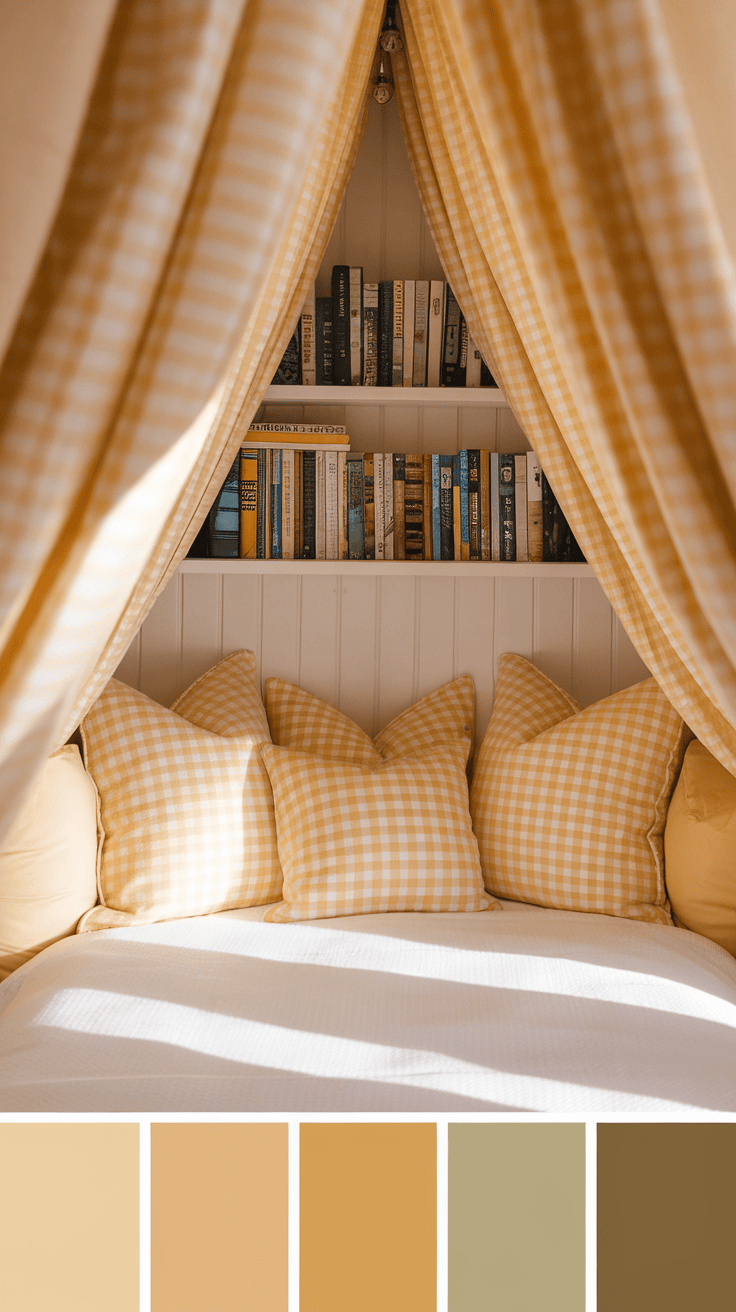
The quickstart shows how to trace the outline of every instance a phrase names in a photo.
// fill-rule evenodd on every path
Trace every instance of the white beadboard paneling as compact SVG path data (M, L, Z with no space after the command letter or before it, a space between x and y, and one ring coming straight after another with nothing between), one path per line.
M223 591L223 576L211 575L184 575L182 579L182 596L180 676L182 691L222 658Z
M350 440L351 448L356 451L371 451L382 450L384 407L377 405L360 405L352 406L348 404L344 408L344 423Z
M405 575L387 575L379 578L378 633L378 664L376 694L376 732L381 730L412 703L415 683L415 622L417 578Z
M497 450L497 426L498 408L472 406L464 406L458 410L458 450L467 449L487 449L493 451Z
M385 406L383 421L383 449L387 452L412 452L420 450L420 413L418 405L404 405L395 407ZM420 389L404 389L413 392Z
M339 635L340 577L334 576L302 577L301 618L301 650L298 682L301 686L332 705L338 703L340 682L339 651Z
M534 579L534 621L533 662L545 674L568 692L572 692L572 646L571 639L573 619L573 592L574 580L567 578Z
M587 706L611 694L612 688L612 637L613 617L610 604L596 579L577 579L573 581L574 597L573 635L573 671L572 694L582 706Z
M501 452L523 452L529 449L531 445L511 410L509 406L504 406L499 409L497 416L497 449Z
M494 604L494 672L498 656L504 652L514 652L533 661L534 636L533 577L509 578L497 577L496 582Z
M376 621L378 580L363 576L354 580L343 577L340 581L341 596L340 617L340 668L339 709L355 721L372 737L375 733L375 715L377 656L377 628Z
M139 630L115 672L114 677L134 688L140 689L141 631Z
M421 425L420 443L417 448L424 454L441 453L454 453L460 449L458 442L458 410L429 404L420 409Z
M617 691L650 677L650 672L639 656L617 617L612 616L612 691Z
M157 599L140 631L140 690L163 706L169 706L187 685L182 681L181 670L182 636L182 600L184 576L178 572Z
M420 579L418 589L417 638L417 662L415 695L417 699L452 679L454 674L454 630L455 608L454 594L455 580L433 576Z
M256 575L224 574L223 578L222 623L222 657L243 649L253 651L256 657L259 674L261 666L261 636L262 578Z
M299 682L299 655L301 580L298 575L272 575L264 576L261 637L261 678L278 677L290 682Z
M489 721L492 707L495 676L493 632L494 628L494 598L495 582L493 578L458 578L455 585L454 675L470 674L474 681L476 702L476 748L481 742Z

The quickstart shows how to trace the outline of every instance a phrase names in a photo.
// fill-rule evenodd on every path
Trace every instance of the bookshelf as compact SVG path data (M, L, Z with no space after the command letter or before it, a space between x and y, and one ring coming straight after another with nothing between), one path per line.
M439 406L449 409L496 408L509 406L501 388L464 388L392 387L300 386L270 386L264 397L263 405L346 405L357 406L388 405L392 407L405 405Z
M516 579L545 578L586 579L594 577L591 567L584 563L569 563L456 561L294 560L246 560L231 558L187 558L180 563L179 572L184 574L239 575L377 576L437 576L445 578L459 577Z

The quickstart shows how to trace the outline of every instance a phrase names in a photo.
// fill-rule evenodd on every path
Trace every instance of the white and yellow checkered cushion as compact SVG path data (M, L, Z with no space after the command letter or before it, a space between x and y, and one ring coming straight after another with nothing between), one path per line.
M682 757L687 729L652 678L582 710L567 694L522 657L508 653L500 658L492 717L478 756L471 792L471 813L479 845L486 889L503 897L555 908L601 913L671 924L663 874L663 832L668 804Z
M393 720L373 740L347 716L304 689L275 678L266 681L265 702L272 740L277 745L313 753L327 760L347 762L372 768L383 759L391 759L460 740L466 745L466 761L472 754L475 716L473 683L470 676L462 676L426 695Z
M272 793L258 745L270 735L256 680L255 658L251 652L237 652L203 675L168 710L113 678L82 724L85 761L99 795L98 905L81 919L80 931L203 914L271 902L282 894Z
M312 753L264 744L261 751L271 778L276 808L279 850L284 878L283 901L268 910L266 921L291 921L388 911L479 911L494 905L483 889L477 844L470 821L465 770L466 744L460 739L451 744L415 755L382 760L373 767L324 759Z

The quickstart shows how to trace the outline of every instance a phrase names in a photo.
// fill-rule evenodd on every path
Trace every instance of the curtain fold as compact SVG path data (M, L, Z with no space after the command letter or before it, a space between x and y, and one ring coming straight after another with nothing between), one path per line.
M401 0L406 49L392 58L397 96L416 179L445 271L462 305L472 334L488 358L542 464L579 541L639 653L685 721L733 774L736 768L736 282L706 186L655 0Z
M117 8L84 128L45 254L29 293L0 378L0 529L4 570L0 584L0 788L7 825L41 759L70 733L109 677L165 580L184 554L218 489L288 340L323 252L358 146L365 116L366 92L383 8L381 0L257 0L160 0L132 0Z

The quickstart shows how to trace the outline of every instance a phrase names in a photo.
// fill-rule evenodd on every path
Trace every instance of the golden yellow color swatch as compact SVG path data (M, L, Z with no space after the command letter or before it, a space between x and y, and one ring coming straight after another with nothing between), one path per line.
M151 1124L151 1312L287 1312L288 1128L286 1124L181 1123Z
M138 1124L5 1124L0 1124L0 1306L10 1312L139 1312L139 1135Z
M374 1124L302 1124L300 1128L300 1312L436 1312L436 1126L432 1124Z

